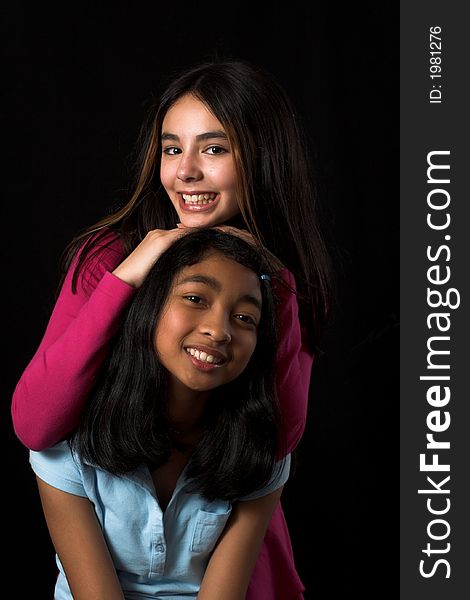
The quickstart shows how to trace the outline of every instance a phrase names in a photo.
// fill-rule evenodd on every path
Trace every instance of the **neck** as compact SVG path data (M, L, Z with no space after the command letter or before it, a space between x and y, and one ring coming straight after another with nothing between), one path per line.
M174 390L169 392L168 399L168 423L171 435L176 442L184 444L195 445L199 440L202 434L204 423L204 415L209 393L205 392L198 393L191 392L182 393L180 389L178 393Z
M246 230L247 226L240 212L237 215L226 221L225 225L227 225L241 229Z

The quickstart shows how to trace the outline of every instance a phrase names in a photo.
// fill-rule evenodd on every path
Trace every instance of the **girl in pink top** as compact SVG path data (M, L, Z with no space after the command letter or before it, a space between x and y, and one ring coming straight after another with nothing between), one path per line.
M315 345L324 324L329 290L328 257L319 231L315 213L315 194L307 152L297 118L284 90L270 76L246 62L229 60L202 64L183 73L171 82L142 132L139 168L132 196L124 206L78 235L67 248L60 293L41 344L20 379L13 394L12 415L16 434L29 449L42 450L60 441L74 430L125 307L163 251L193 227L221 227L247 239L264 251L276 270L281 338L277 361L276 385L287 442L286 453L297 446L305 427L310 377ZM248 600L296 600L302 597L304 586L296 572L288 530L280 504L270 522L246 596Z

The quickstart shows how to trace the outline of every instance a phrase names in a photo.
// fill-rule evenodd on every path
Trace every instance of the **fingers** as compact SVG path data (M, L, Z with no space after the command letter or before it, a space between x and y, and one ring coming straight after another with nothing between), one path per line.
M212 228L235 235L259 249L261 245L259 241L248 231L233 226L225 225L217 225ZM285 267L280 260L271 252L265 248L263 248L274 270L281 270ZM183 223L176 223L176 230L169 230L172 231L188 232L194 229L198 229L185 226Z
M249 232L232 226L224 225L218 225L213 227L213 229L217 229L221 231L235 235L254 245L257 244L256 240L253 235ZM198 229L197 227L193 228L185 226L183 223L177 223L175 227L179 230L184 230L189 231L193 229Z
M187 233L189 229L182 230L178 228L170 230L161 230L157 229L149 231L141 242L136 247L116 268L112 273L130 285L137 288L141 286L151 268L166 249L170 247L172 243Z

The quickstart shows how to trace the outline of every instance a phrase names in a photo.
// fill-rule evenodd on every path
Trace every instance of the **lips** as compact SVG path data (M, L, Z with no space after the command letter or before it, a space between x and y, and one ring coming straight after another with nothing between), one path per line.
M187 354L199 362L215 367L220 366L225 363L229 358L223 354L219 351L207 346L203 345L189 345L184 348Z
M217 204L220 199L220 195L214 192L182 192L178 194L179 204L181 211L189 213L211 211Z

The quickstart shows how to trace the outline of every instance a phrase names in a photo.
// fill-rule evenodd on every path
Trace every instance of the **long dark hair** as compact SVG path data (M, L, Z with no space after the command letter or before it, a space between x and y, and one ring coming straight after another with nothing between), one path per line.
M210 253L217 252L236 261L260 275L266 273L267 265L263 257L250 245L236 236L214 229L199 229L185 235L164 252L152 269L130 305L83 413L78 429L71 439L71 446L88 462L116 474L126 473L145 463L155 467L167 462L172 447L171 432L168 426L166 396L166 372L154 349L155 330L175 277L183 268L197 263ZM211 394L205 414L205 433L194 451L187 473L195 489L210 499L234 499L261 487L269 478L277 456L282 452L279 413L275 391L274 369L277 341L275 299L269 283L263 278L260 282L262 297L262 314L258 328L256 348L244 372L232 382L218 388Z
M77 277L84 262L107 234L103 229L112 228L120 235L126 252L130 253L151 229L172 229L179 219L159 179L161 155L161 132L163 120L167 112L179 98L189 93L202 101L222 124L227 133L234 156L238 180L238 199L241 216L234 224L247 229L294 274L298 287L300 319L305 326L312 349L318 344L331 300L331 274L329 257L321 233L317 215L315 178L303 128L284 90L271 75L247 62L239 60L214 60L189 69L171 81L159 102L147 115L138 141L137 174L130 199L122 208L105 217L81 233L70 243L65 252L64 269L68 268L79 247L86 241L75 271Z

